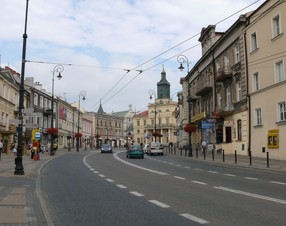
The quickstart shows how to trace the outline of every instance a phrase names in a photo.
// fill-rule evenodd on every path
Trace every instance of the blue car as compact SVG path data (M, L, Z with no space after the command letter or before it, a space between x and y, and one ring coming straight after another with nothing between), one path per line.
M139 144L137 145L133 145L128 148L126 152L126 157L129 158L142 158L143 160L144 156L144 153L142 148Z

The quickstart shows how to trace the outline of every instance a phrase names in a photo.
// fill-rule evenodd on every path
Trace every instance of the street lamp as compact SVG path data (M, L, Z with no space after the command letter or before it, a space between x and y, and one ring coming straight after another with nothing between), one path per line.
M86 99L87 92L83 90L83 91L80 92L79 97L78 112L78 124L77 131L77 135L76 140L77 138L77 151L79 151L79 137L80 139L79 135L80 125L79 126L80 122L80 102L81 96L83 101Z
M189 73L189 62L188 58L184 55L181 54L177 56L177 60L180 64L181 65L177 68L181 71L185 70L184 69L184 68L183 64L187 64L187 76ZM189 132L189 155L187 156L191 157L193 156L192 149L191 132L190 130ZM189 99L187 99L189 110L188 120L189 126L191 123L191 103ZM190 97L190 86L188 83L188 94Z
M28 7L28 0L26 0L25 24L23 38L22 56L21 75L20 85L19 96L19 116L18 135L17 156L15 160L15 169L14 174L17 175L24 175L24 169L22 161L23 151L23 120L24 100L24 94L25 90L24 85L25 67L26 59L26 49L27 33L26 35L27 27Z
M156 141L157 134L156 131L156 113L157 115L156 107L157 103L156 105L156 92L154 90L150 89L148 92L150 100L154 97L155 111L155 121L154 119L155 125L155 143Z
M184 69L183 63L184 65L186 62L187 66L187 73L189 73L189 61L187 57L185 55L181 54L177 56L177 60L180 64L181 65L177 68L181 71L185 70Z
M52 73L53 71L52 78L52 92L51 109L51 127L53 130L54 126L54 95L54 75L57 71L58 73L57 79L58 77L59 81L62 77L60 73L64 71L64 67L61 65L59 64L54 67ZM51 141L50 156L53 156L54 154L54 138L55 134L52 133L51 136Z

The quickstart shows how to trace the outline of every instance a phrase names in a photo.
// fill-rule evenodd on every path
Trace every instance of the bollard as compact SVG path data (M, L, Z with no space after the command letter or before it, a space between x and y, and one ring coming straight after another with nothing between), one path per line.
M198 148L196 148L196 158L198 158Z
M223 156L223 162L225 162L225 157L224 150L222 150Z
M214 149L212 149L212 159L214 162Z
M249 152L249 164L251 167L252 163L252 155L250 150Z
M204 147L203 150L204 159L206 159L206 152Z
M269 152L265 153L267 154L267 168L269 168Z
M235 164L237 164L237 150L235 150Z

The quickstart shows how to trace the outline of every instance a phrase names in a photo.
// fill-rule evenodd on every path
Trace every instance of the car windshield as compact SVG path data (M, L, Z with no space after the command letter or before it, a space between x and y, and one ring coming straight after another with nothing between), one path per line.
M159 148L161 145L161 143L151 143L151 147L155 147Z
M136 151L139 150L139 151L142 150L142 147L138 145L139 146L135 145L137 146L132 146L132 150Z
M108 144L102 144L102 148L110 148L110 145Z

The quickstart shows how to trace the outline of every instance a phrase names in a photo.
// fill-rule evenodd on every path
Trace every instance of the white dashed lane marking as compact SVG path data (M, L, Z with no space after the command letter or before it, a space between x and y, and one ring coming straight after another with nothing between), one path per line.
M174 176L174 178L178 179L185 180L186 178L178 176Z
M144 196L144 195L140 193L135 191L131 191L130 193L136 196L140 197Z
M160 202L156 200L150 200L148 201L160 207L165 208L169 208L170 206L164 203Z
M123 185L119 184L116 186L123 189L126 189L127 187Z
M203 219L197 217L193 215L185 213L186 214L179 214L182 216L194 222L196 222L202 224L208 224L209 222Z
M270 181L270 183L282 185L286 185L286 183L282 182L274 181Z
M199 181L193 181L191 182L203 185L207 185L207 183Z

